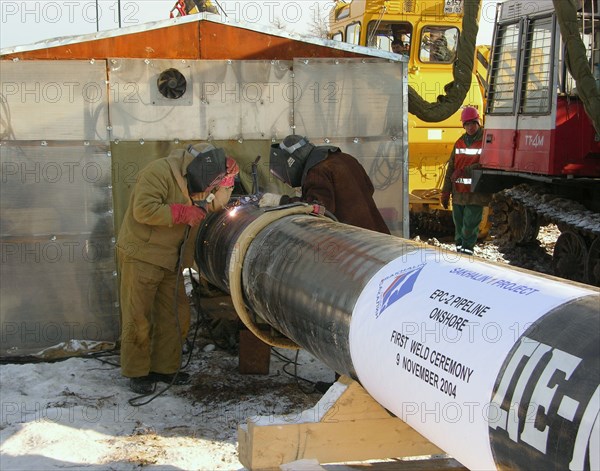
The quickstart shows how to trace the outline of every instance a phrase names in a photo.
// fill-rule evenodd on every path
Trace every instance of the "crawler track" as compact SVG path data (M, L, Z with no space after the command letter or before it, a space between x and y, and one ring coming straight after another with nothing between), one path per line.
M566 278L599 286L600 282L600 215L584 207L581 203L550 194L545 193L542 188L523 184L495 194L491 204L492 214L492 226L491 231L500 245L508 246L528 244L536 239L540 226L552 223L557 225L561 232L554 249L553 266L556 275Z

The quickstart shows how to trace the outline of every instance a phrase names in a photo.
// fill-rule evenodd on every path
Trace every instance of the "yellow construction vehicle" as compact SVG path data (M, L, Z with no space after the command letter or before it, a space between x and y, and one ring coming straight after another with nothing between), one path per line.
M408 83L426 102L435 102L438 96L445 94L445 85L453 81L453 70L464 13L462 0L337 0L329 18L330 38L348 43L377 48L404 55L408 62ZM408 117L409 169L409 184L411 219L411 230L429 230L436 231L452 225L439 202L439 196L443 182L445 165L455 142L464 131L460 125L460 109L444 119L430 118L427 122L411 113ZM477 108L481 115L484 110L485 80L487 73L488 47L484 46L477 49L470 88L463 103Z
M175 4L170 13L170 17L172 18L194 14L202 12L218 13L216 7L212 4L210 0L177 0Z

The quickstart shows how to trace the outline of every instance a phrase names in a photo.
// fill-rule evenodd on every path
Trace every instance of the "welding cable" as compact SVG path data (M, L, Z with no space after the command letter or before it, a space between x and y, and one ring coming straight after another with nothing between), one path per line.
M281 337L261 330L257 325L252 315L248 312L244 300L242 282L242 269L245 256L250 245L260 231L275 221L291 215L300 214L314 214L314 205L298 204L291 207L279 208L270 208L246 227L240 235L230 257L229 272L230 294L237 314L247 328L258 338L269 345L276 347L288 349L300 349L298 345L286 337Z
M302 393L307 394L311 394L316 392L316 383L299 375L297 371L299 365L298 360L300 350L297 350L295 354L295 359L293 360L278 352L272 348L271 351L272 354L279 359L284 362L282 367L282 371L289 376L295 379L297 387ZM312 387L310 389L306 389L302 386L301 381L307 383ZM287 370L288 365L293 365L294 370L295 371L291 372Z

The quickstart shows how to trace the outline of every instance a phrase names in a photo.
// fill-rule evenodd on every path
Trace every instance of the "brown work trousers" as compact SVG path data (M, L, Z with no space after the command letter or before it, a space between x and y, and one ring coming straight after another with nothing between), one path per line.
M139 377L147 375L151 372L169 374L177 371L181 363L182 343L187 336L190 322L190 306L185 292L183 274L179 275L177 304L175 307L175 294L177 273L162 267L128 257L121 252L118 257L121 278L120 287L121 319L121 365L122 375L126 377ZM176 308L178 312L179 326L174 313Z

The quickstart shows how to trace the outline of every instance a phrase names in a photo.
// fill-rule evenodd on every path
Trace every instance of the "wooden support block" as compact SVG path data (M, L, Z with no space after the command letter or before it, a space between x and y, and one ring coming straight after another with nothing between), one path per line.
M240 462L250 470L273 469L284 463L304 459L317 459L319 463L329 463L439 454L444 452L398 418L391 415L379 404L356 382L342 376L312 409L305 411L301 415L250 419L238 428L238 449Z
M239 333L239 372L242 374L256 374L265 375L269 374L271 347L256 337L250 330L242 329Z

